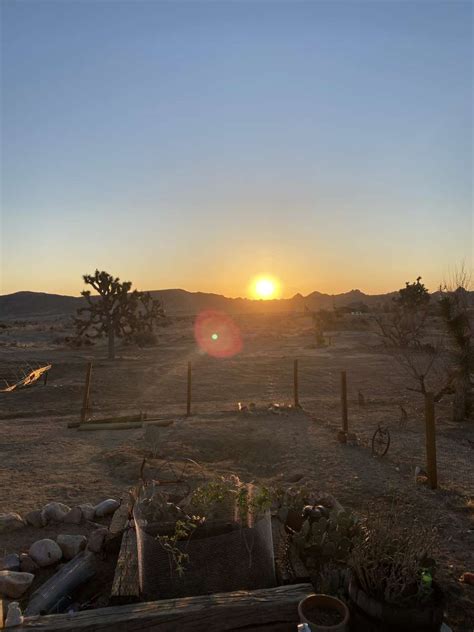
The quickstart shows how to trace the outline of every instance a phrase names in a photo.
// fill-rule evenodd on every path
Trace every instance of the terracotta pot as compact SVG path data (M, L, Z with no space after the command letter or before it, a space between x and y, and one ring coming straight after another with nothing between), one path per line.
M307 623L310 627L312 632L347 632L349 629L349 619L350 615L347 606L340 600L331 596L323 594L312 594L301 601L298 605L298 612L301 623ZM311 612L319 607L326 610L330 609L339 613L341 618L340 623L328 626L319 624L311 620Z
M370 620L379 622L388 630L402 630L406 632L437 632L440 628L443 620L444 604L444 598L441 589L434 582L434 603L425 606L409 607L402 607L379 601L366 594L359 585L357 579L352 575L349 585L349 595L352 601Z

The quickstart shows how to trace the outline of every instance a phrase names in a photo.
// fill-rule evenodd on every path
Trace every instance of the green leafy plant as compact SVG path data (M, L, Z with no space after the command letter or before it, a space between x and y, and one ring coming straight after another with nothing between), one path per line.
M186 516L185 519L180 519L176 521L175 528L172 535L158 535L156 539L162 547L169 555L170 565L173 564L175 570L180 578L184 573L186 565L189 561L189 555L178 544L190 539L196 528L203 523L205 519L198 516Z

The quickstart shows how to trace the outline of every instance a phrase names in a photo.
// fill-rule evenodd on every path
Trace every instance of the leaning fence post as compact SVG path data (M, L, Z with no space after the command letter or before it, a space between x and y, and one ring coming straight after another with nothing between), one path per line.
M187 373L187 410L186 415L188 418L191 414L191 403L192 381L192 366L190 361L188 362Z
M429 482L431 489L437 489L437 468L436 445L435 411L434 398L433 393L425 393L425 423L426 443L427 465L427 471Z
M347 388L346 371L341 371L341 400L342 422L342 430L344 433L348 433L348 417L347 394Z
M294 405L296 409L300 406L299 401L299 394L298 373L298 359L294 359L294 369L293 373L294 379Z
M83 400L83 404L81 412L81 423L85 423L89 406L89 399L91 378L92 368L92 362L89 362L87 366L86 375L84 394Z

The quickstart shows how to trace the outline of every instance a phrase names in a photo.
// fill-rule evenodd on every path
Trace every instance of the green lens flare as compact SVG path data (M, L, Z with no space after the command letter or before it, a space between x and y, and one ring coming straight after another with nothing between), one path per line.
M218 335L217 333L213 333L211 336L211 339L214 341L218 340Z

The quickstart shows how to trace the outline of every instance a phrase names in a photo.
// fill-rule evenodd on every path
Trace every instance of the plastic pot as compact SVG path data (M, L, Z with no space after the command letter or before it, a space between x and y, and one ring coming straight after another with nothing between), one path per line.
M301 622L308 624L312 632L348 632L349 628L349 611L345 603L334 597L323 594L312 594L303 599L298 605L298 612ZM332 610L336 612L340 615L340 622L334 625L323 625L317 622L318 618L316 615L318 609L325 610Z

